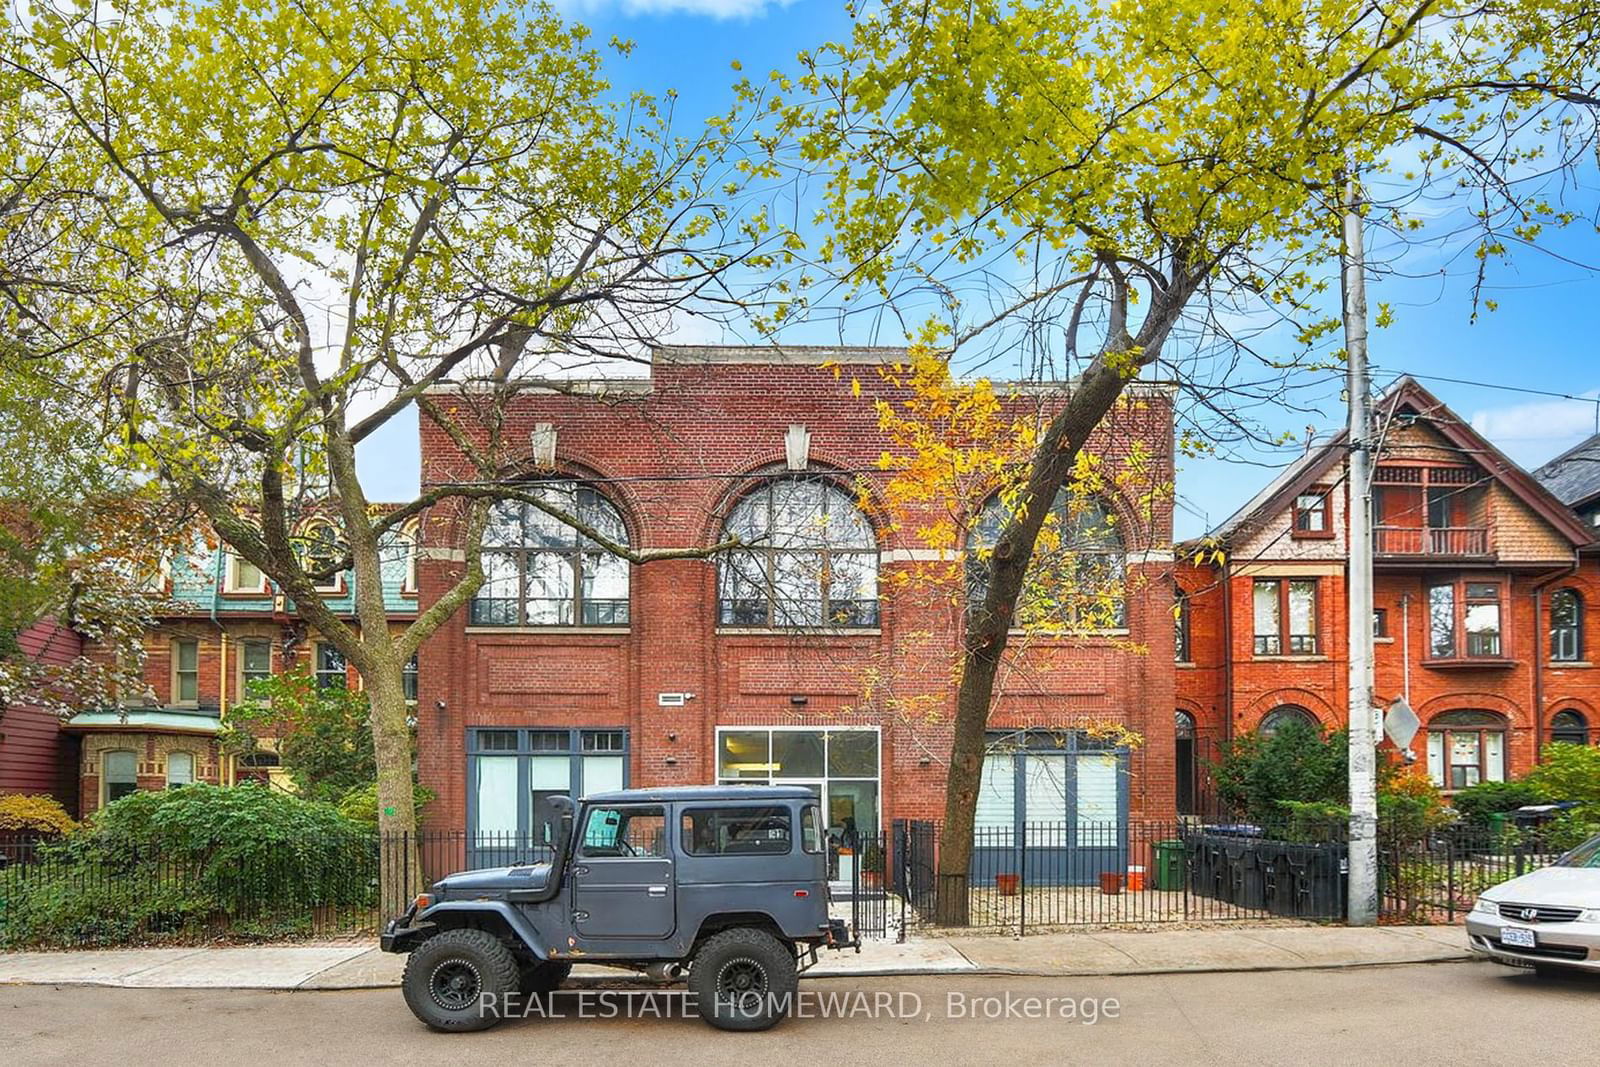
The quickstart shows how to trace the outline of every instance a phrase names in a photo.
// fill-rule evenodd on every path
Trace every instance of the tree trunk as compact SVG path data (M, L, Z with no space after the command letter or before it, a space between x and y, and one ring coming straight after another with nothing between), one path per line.
M363 675L370 706L370 720L375 756L381 868L380 919L402 914L411 898L425 888L420 862L413 788L413 755L401 665L387 662Z
M966 926L976 804L985 750L985 738L996 678L1037 538L1053 501L1069 476L1081 447L1119 398L1128 380L1100 359L1085 374L1061 411L1054 417L1035 454L1025 488L1019 497L1017 512L1002 532L991 555L989 581L984 603L969 613L947 779L945 815L939 851L936 920L941 925Z

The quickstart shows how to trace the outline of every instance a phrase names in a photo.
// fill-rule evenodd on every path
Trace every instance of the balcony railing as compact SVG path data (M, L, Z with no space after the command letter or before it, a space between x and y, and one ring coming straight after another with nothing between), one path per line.
M1377 555L1454 556L1485 556L1489 554L1488 528L1458 526L1433 528L1386 526L1375 526L1374 550Z

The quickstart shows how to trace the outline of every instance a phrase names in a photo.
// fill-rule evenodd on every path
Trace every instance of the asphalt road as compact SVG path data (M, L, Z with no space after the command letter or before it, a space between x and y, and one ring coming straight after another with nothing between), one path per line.
M939 977L808 981L805 1018L792 1018L764 1035L724 1034L680 1014L673 994L563 993L554 1000L552 1016L512 1020L487 1033L434 1035L412 1019L397 991L279 992L151 990L25 986L0 986L0 1061L9 1064L247 1063L256 1064L451 1064L535 1062L591 1064L870 1064L888 1067L917 1064L1135 1063L1181 1067L1207 1063L1344 1064L1421 1062L1561 1065L1593 1061L1600 1027L1600 978L1545 979L1487 964L1458 963L1341 970L1102 978Z

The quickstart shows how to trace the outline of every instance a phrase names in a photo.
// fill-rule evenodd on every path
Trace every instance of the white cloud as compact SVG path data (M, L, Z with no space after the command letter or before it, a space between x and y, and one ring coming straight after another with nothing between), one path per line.
M1551 399L1514 404L1503 407L1483 409L1474 412L1469 421L1473 428L1524 466L1537 466L1594 433L1596 428L1596 409L1594 404L1573 400ZM1600 398L1600 391L1591 390L1581 395Z
M769 9L787 7L794 0L564 0L557 5L579 16L601 14L616 11L627 16L650 15L678 15L705 16L717 19L749 19L764 16Z

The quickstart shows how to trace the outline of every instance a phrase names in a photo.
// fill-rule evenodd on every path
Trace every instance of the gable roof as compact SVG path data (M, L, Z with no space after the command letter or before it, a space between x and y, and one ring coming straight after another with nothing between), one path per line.
M1600 433L1597 433L1536 469L1532 474L1547 490L1569 507L1579 507L1600 497Z
M1374 421L1381 426L1383 420L1407 413L1426 416L1433 430L1455 447L1472 456L1480 466L1561 533L1575 548L1593 543L1595 534L1564 502L1491 443L1409 375L1401 377L1374 406ZM1342 464L1349 432L1341 431L1285 469L1277 478L1212 533L1224 544L1241 531L1252 531L1280 512L1298 494L1314 484L1330 470ZM1592 465L1600 472L1600 460Z

